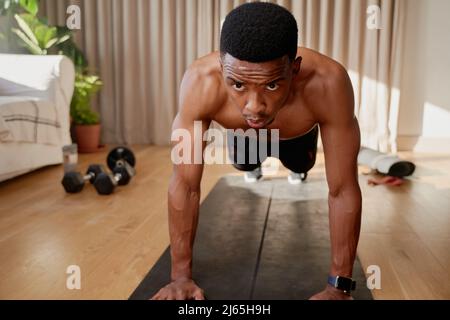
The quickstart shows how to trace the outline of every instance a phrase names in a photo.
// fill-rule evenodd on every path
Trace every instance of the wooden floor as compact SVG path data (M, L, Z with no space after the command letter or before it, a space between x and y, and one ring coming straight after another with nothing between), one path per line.
M0 299L125 299L129 296L169 244L167 217L167 194L168 179L171 173L170 151L167 147L135 146L138 174L129 186L118 190L113 196L105 197L97 196L92 187L87 185L83 193L67 196L61 186L62 166L49 167L0 184ZM369 265L378 265L381 269L381 290L373 290L374 297L378 299L450 299L450 156L418 154L405 154L418 165L417 175L401 187L368 187L366 175L360 178L363 195L363 224L358 254L365 270ZM228 173L240 174L228 165L206 166L202 186L202 200L221 176ZM67 290L66 285L67 275L66 270L69 265L78 265L81 269L81 290ZM88 163L104 162L106 151L97 154L80 156L80 168L84 171ZM321 156L310 174L325 178L323 160Z

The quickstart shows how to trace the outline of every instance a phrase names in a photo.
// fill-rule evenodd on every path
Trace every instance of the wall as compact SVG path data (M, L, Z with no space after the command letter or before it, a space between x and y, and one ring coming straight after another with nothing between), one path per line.
M407 0L406 24L404 44L401 84L400 90L401 94L400 103L398 146L400 150L412 149L416 151L450 152L450 18L450 1L446 0Z

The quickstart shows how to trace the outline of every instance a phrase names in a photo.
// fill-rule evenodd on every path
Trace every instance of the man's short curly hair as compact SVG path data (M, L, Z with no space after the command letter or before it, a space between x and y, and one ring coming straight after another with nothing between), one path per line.
M220 42L220 48L221 54L227 53L240 60L251 62L262 62L274 60L282 57L287 54L291 61L295 59L297 50L298 32L297 22L292 14L286 9L276 4L261 2L254 2L241 5L230 12L223 23Z

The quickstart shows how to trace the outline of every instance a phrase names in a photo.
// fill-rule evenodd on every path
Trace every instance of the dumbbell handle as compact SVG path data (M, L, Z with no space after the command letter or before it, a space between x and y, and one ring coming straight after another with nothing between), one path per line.
M135 174L135 169L128 162L124 161L120 160L122 161L118 161L116 167L113 171L114 180L116 181L118 185L124 185L128 184L130 180Z
M113 176L114 182L116 186L122 178L122 174L118 173L115 173Z
M91 172L89 173L87 173L84 177L83 175L83 180L88 181L92 179L93 178L95 178L95 173Z

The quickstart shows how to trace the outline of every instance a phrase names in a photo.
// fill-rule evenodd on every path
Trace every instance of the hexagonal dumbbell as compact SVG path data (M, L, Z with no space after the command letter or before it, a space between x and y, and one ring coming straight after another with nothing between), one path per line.
M108 173L103 173L99 174L95 180L94 185L97 191L101 195L108 195L114 192L115 188L120 185L121 186L127 185L136 173L134 167L135 163L135 159L134 155L132 151L128 149L123 147L119 147L111 151L107 157L107 161L108 167L112 170L112 174Z
M86 174L84 176L79 172L66 172L61 182L64 188L67 193L77 193L81 192L85 184L88 180L93 185L97 177L101 174L106 172L105 166L98 164L93 164L88 167Z

